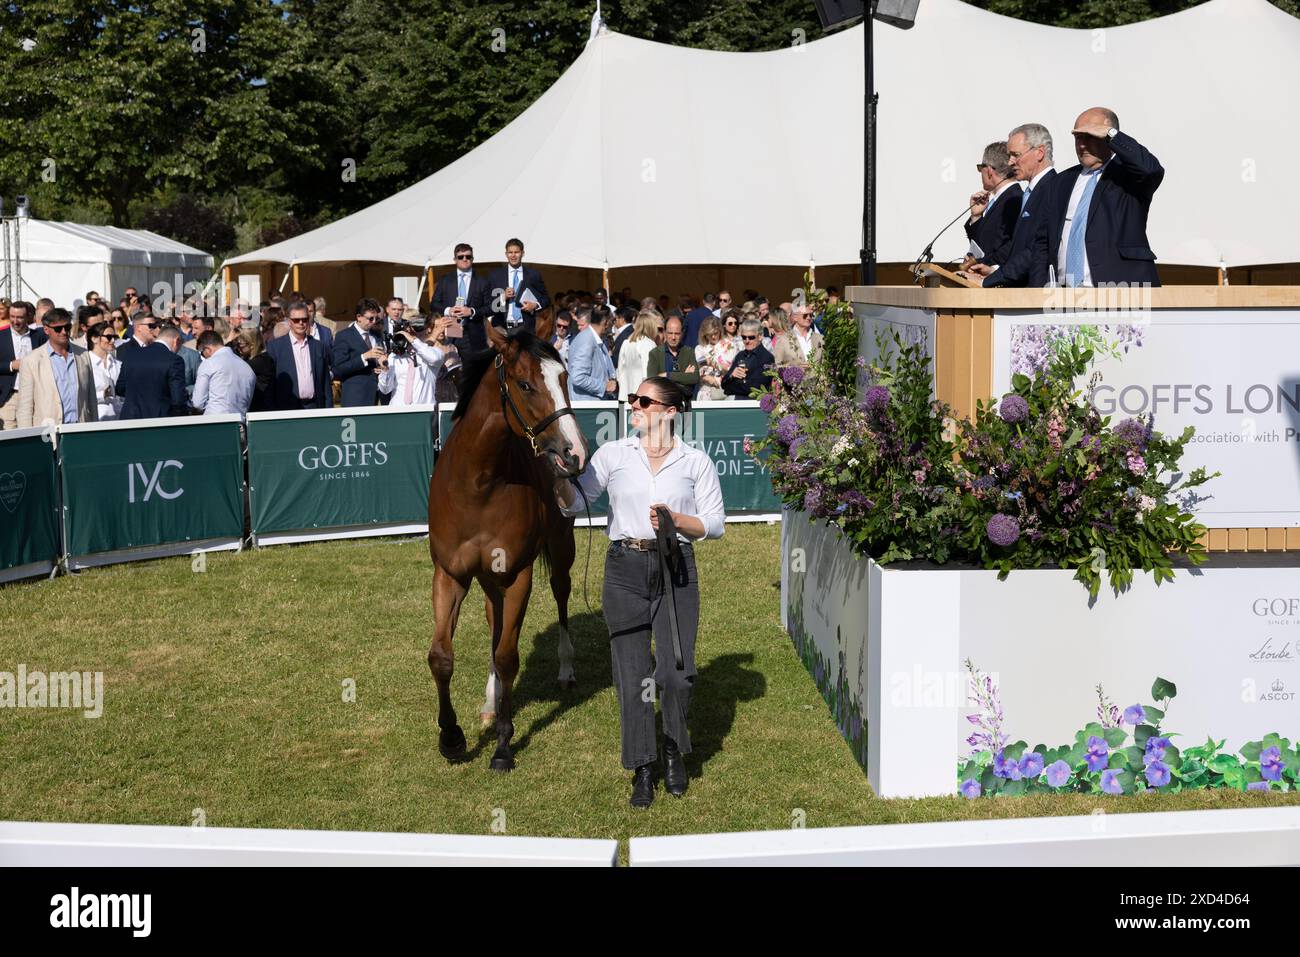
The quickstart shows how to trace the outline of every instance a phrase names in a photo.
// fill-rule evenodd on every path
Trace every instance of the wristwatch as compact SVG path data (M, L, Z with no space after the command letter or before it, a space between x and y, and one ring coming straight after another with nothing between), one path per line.
M1112 140L1115 138L1119 131L1115 128L1112 127L1107 130L1107 139Z

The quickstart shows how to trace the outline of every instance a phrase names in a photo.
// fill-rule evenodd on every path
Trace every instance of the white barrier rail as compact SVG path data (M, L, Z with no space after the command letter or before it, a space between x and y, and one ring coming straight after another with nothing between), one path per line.
M1161 866L1300 866L1300 807L1143 813L1099 813L1073 816L696 835L630 839L630 866L943 866L966 867L1011 866L1072 866L1131 867L1142 861Z
M617 864L617 841L609 840L427 834L66 823L0 822L0 867L185 866L569 866L610 867Z

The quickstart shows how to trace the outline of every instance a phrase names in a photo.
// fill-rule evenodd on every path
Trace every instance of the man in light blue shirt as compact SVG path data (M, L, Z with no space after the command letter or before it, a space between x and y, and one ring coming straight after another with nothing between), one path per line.
M223 345L220 334L212 330L202 333L198 340L198 350L203 359L198 369L191 405L207 414L246 413L251 405L256 383L256 376L250 365L230 348Z
M603 337L610 320L610 310L603 306L593 308L587 328L572 339L568 348L568 366L570 401L605 399L617 394L617 381L615 377L615 368Z

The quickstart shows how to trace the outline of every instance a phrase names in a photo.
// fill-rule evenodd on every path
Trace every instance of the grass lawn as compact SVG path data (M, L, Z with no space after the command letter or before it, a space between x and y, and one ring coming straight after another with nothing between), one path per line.
M762 525L730 525L723 540L697 545L703 588L689 793L680 801L659 793L649 812L627 806L630 776L619 767L617 711L603 621L586 610L581 591L588 532L581 530L571 613L579 686L570 692L558 689L554 602L544 581L535 586L521 649L514 773L498 776L486 768L495 739L475 733L487 672L489 643L478 586L465 604L456 641L455 702L472 751L468 763L451 766L436 751L435 693L425 659L431 635L430 564L425 541L383 539L333 542L210 556L201 575L183 558L97 569L52 581L0 586L0 619L5 625L0 670L104 671L105 713L95 721L68 710L0 709L0 819L189 825L200 808L209 826L488 833L503 811L507 834L606 838L789 827L798 808L810 827L1022 816L1255 806L1300 802L1299 796L1201 792L1111 799L1058 795L969 801L959 798L884 800L875 798L779 624L779 528ZM599 602L605 539L597 531L588 594ZM355 681L356 701L343 701L346 680Z

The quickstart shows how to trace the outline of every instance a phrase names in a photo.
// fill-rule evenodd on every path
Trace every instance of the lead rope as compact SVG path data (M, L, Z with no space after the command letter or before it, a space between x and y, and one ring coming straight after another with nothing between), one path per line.
M592 537L594 533L594 526L592 522L590 510L590 503L581 485L576 478L570 477L569 481L573 484L583 498L586 515L588 520L589 540L588 553L584 570L584 583L583 592L584 602L592 616L598 615L591 606L588 595L588 587L592 547Z

